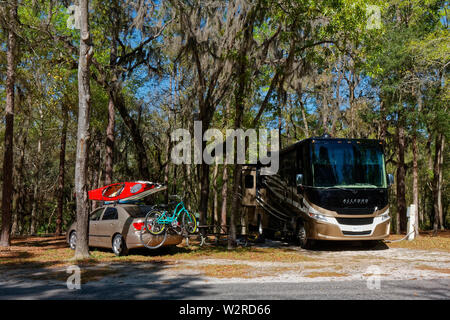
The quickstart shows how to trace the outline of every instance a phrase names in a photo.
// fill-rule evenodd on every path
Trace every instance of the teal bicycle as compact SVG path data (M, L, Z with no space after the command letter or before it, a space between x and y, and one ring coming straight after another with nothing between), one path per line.
M163 245L167 238L168 231L186 237L192 234L196 233L198 226L196 217L186 209L183 200L178 196L171 196L176 198L180 201L166 205L158 205L148 212L145 218L144 225L144 230L146 230L152 235L157 237L151 237L151 241L143 242L145 247L152 249L158 248ZM170 205L176 205L172 212L167 210Z

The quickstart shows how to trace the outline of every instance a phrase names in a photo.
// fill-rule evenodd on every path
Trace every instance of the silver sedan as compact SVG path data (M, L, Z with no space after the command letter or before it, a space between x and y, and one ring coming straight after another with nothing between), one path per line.
M162 237L152 235L147 232L143 232L145 216L148 211L150 211L151 206L145 206L133 204L112 204L96 209L90 214L89 221L89 246L107 248L112 248L113 252L118 256L128 254L128 249L144 247L144 242L150 246L154 243L158 243L161 241L156 237ZM76 222L74 222L67 231L67 241L71 249L75 249L76 243ZM169 234L163 246L178 245L183 239L181 235Z

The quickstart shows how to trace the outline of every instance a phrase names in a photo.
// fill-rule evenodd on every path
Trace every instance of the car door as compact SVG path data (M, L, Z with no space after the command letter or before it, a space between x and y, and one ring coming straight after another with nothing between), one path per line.
M99 246L110 248L111 246L112 242L112 236L117 232L118 228L118 210L114 207L107 207L101 218L101 219L98 223L98 230L97 228L99 242Z
M104 208L99 208L94 211L90 214L89 223L89 245L92 246L98 246L99 244L98 231L98 224L100 221L101 216L104 210Z

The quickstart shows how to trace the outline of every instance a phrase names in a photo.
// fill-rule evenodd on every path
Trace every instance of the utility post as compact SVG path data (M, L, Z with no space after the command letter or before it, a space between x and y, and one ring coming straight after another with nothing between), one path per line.
M416 213L415 215L416 209L414 204L412 204L408 207L407 212L407 219L408 217L407 228L408 240L414 240L414 239L416 236L415 230L417 230L417 228L415 228L416 222L417 224L416 217Z

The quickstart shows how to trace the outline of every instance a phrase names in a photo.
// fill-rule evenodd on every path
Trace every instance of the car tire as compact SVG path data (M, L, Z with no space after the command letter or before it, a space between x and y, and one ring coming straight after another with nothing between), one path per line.
M112 250L116 256L123 256L128 254L128 249L124 240L121 234L117 234L113 237L112 244Z
M69 245L70 249L75 250L76 248L76 244L77 240L76 231L72 231L69 237Z

